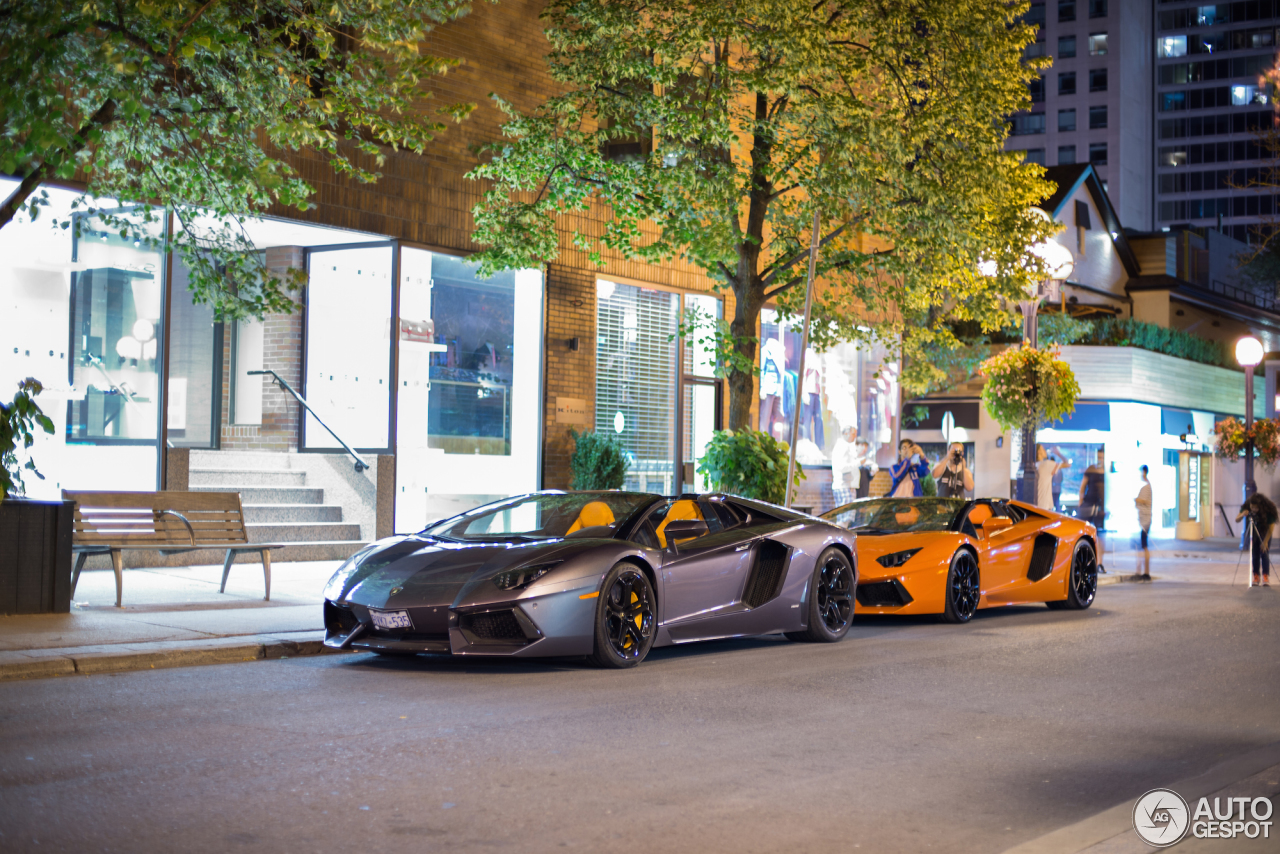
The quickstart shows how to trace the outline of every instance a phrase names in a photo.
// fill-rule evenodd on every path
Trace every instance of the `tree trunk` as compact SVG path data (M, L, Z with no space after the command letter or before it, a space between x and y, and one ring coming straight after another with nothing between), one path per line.
M754 287L750 285L746 288L735 287L735 314L730 326L737 352L755 365L758 348L756 339L759 316L763 303L763 287L756 283ZM730 395L728 428L735 431L750 429L752 409L756 402L755 371L734 371L729 374L728 381Z
M7 225L14 217L30 196L49 175L52 170L53 159L47 157L32 168L23 178L18 187L0 206L0 229ZM66 148L56 153L60 162L73 158L89 144L89 135L95 127L104 127L115 119L116 101L110 97L90 118L88 122L70 139Z

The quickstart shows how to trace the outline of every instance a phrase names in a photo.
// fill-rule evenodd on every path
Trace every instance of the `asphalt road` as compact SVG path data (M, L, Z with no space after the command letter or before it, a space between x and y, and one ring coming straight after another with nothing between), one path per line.
M1280 590L1163 583L1106 587L1089 611L1067 614L1036 607L982 613L968 626L952 627L921 619L862 619L844 643L816 647L768 637L655 651L637 671L602 672L577 664L324 657L0 684L0 851L213 852L488 851L801 852L900 851L997 852L1280 740Z

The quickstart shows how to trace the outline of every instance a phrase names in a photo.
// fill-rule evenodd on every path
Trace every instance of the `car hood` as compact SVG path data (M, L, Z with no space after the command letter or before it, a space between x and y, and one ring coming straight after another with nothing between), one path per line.
M356 554L339 568L326 587L325 599L377 608L395 608L433 606L452 606L467 599L474 588L504 570L540 563L565 560L587 549L601 546L600 540L549 541L533 543L457 543L406 535L380 541Z

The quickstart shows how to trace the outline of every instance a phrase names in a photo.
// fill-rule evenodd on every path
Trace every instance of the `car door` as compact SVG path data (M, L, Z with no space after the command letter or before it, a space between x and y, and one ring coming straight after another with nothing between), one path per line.
M1027 573L1036 536L1047 520L1043 517L1028 514L1001 502L992 502L993 518L1007 520L1002 527L991 529L986 538L986 544L990 574L982 581L989 603L1015 601L1029 584Z
M664 553L662 614L665 623L670 624L705 620L735 608L739 604L744 584L752 564L752 544L756 538L752 528L735 524L731 515L722 513L709 502L684 498L672 502L666 510L658 509L654 516L662 515L653 527ZM709 525L707 533L694 539L670 541L665 536L665 522L676 519L701 519Z

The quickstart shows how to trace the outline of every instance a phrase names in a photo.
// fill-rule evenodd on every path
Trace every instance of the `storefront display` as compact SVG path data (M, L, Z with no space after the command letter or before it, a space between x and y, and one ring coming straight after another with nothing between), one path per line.
M844 343L820 352L811 347L806 354L803 382L799 376L801 336L799 323L780 323L775 310L765 308L761 313L759 429L784 442L790 442L793 417L799 406L799 434L796 449L797 459L806 469L808 499L825 509L834 501L832 465L844 471L850 467L842 461L852 452L860 459L857 479L847 474L844 487L851 489L854 478L858 483L857 494L868 491L872 485L862 482L874 476L873 468L884 469L893 463L895 455L893 445L899 405L898 363L884 347ZM838 445L842 452L833 460Z
M41 436L31 451L46 479L27 478L29 497L55 500L63 489L154 489L157 481L161 355L165 346L162 323L165 264L142 238L158 235L163 221L145 223L143 208L122 208L110 200L95 200L93 205L123 219L127 225L109 224L80 206L73 209L76 193L48 187L48 205L34 222L24 213L0 231L0 314L10 319L0 354L0 395L7 403L22 378L35 376L46 388L36 401L56 425L53 437ZM11 191L13 182L0 182L0 196ZM73 227L59 228L57 221L73 223Z

